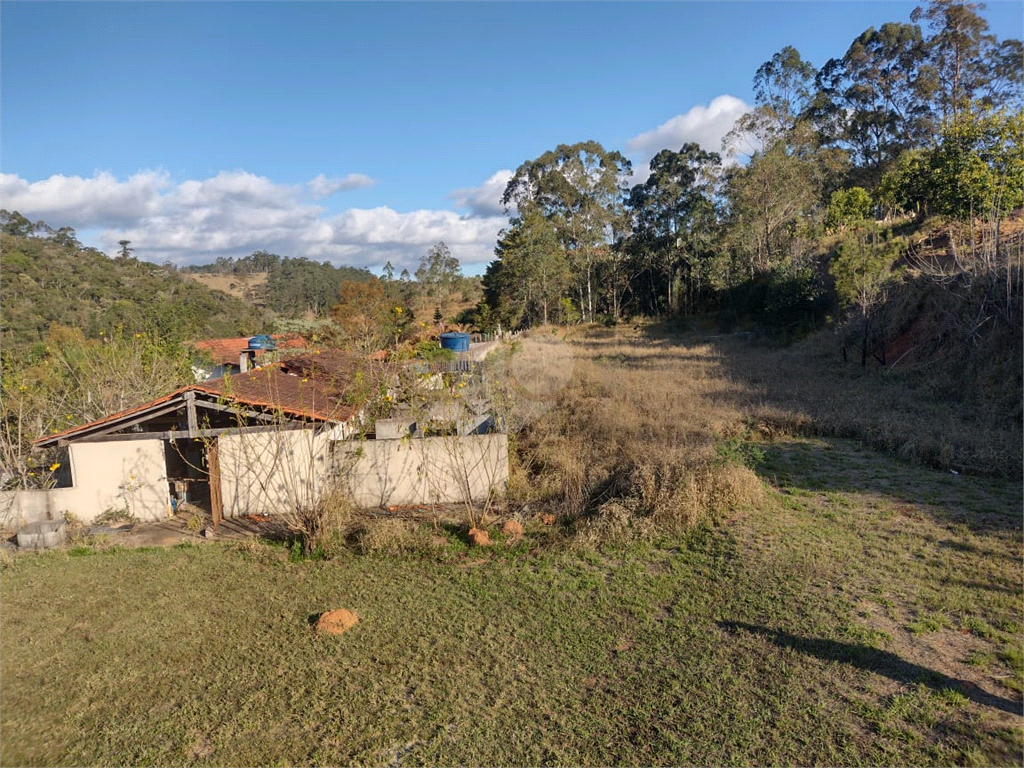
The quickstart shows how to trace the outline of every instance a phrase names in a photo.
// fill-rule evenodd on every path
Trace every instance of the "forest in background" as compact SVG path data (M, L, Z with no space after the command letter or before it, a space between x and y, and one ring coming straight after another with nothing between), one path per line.
M684 315L717 311L723 331L742 326L789 341L836 319L853 320L850 332L864 362L873 354L885 362L885 347L918 319L913 311L896 318L884 310L900 292L920 297L936 284L946 289L948 316L936 324L949 342L976 344L984 337L1020 328L1021 244L1019 223L1010 223L1022 203L1022 49L1020 40L999 40L989 33L980 4L936 0L914 11L911 23L888 23L860 34L845 53L817 68L792 47L783 48L754 72L755 108L739 120L718 154L692 143L655 155L645 182L632 186L630 161L593 141L561 145L519 165L502 198L516 214L502 234L484 280L485 300L466 318L483 328L616 321L632 315Z

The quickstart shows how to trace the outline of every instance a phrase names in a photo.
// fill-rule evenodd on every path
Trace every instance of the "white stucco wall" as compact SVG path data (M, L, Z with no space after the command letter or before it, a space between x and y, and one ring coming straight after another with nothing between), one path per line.
M328 469L327 437L309 430L284 430L238 434L218 437L223 513L225 517L264 513L275 514L286 508L313 503L323 488Z
M124 509L142 521L163 520L171 511L163 443L160 439L131 441L71 444L68 448L74 487L35 491L13 491L0 494L0 520L13 527L45 519L58 519L67 511L83 522L89 523L107 510Z
M352 441L334 443L335 463L356 504L363 507L462 502L469 498L474 501L485 499L492 490L504 491L508 480L508 442L506 434L486 434L457 437L441 437L418 439Z
M324 434L314 435L309 429L224 436L219 437L222 502L225 517L264 513L276 514L299 504L313 504L335 476L344 484L358 506L369 507L438 503L459 503L467 498L482 500L494 489L503 491L508 481L508 435L495 434L399 440L331 441Z

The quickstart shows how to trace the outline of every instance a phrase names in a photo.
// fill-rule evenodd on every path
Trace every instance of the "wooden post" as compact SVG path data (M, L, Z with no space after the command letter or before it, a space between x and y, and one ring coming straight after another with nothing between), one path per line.
M212 522L215 530L223 520L221 481L221 476L219 462L219 442L216 437L208 442L207 455L207 465L210 493Z
M195 391L188 391L184 393L187 409L188 429L190 438L196 438L198 434L198 423L195 400Z

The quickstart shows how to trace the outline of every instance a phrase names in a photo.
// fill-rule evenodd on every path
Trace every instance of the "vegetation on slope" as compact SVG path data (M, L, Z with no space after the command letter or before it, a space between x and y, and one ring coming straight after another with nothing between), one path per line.
M264 251L258 251L241 259L220 258L211 264L183 267L181 272L195 275L201 283L203 276L232 276L242 284L241 292L244 299L259 307L265 307L284 317L299 318L308 315L313 318L320 318L337 302L339 290L344 282L367 282L372 276L368 270L346 266L335 266L328 262L318 262L302 257L284 257Z
M109 258L95 249L83 248L75 240L61 242L52 237L0 234L0 290L4 296L0 316L0 342L5 348L22 347L43 341L53 324L80 328L89 339L116 332L153 334L170 341L242 335L260 330L262 321L243 303L220 292L210 291L169 269L130 258Z

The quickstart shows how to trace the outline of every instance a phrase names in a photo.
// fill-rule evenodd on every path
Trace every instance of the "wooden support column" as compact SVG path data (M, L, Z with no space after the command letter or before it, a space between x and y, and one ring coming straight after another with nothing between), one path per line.
M195 394L192 390L184 393L187 411L188 427L189 437L195 439L198 435L198 423L195 399Z
M221 475L219 461L219 442L216 437L208 442L207 453L207 466L211 505L211 513L213 525L215 530L223 520L221 481Z

